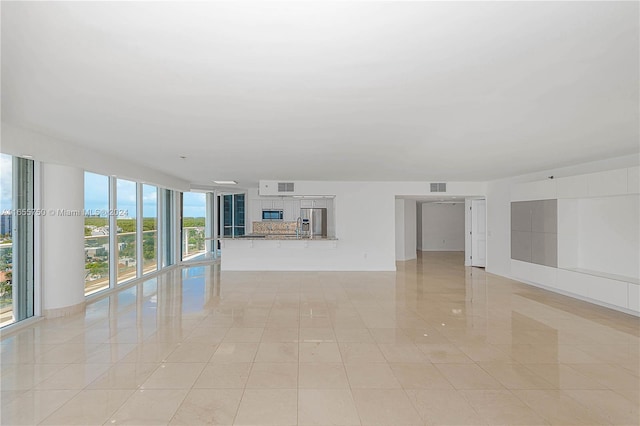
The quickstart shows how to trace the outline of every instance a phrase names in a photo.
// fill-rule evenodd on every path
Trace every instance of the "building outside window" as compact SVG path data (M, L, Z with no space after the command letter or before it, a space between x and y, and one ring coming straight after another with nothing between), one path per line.
M187 260L204 253L206 249L205 244L206 199L206 193L186 192L182 194L182 259Z
M109 288L110 231L109 220L109 177L85 171L84 177L85 181L84 189L85 209L84 229L85 241L84 245L85 255L85 295L89 295L102 290Z
M4 154L0 154L0 299L0 327L34 316L34 223L35 217L34 210L34 161Z
M158 246L158 188L155 186L142 184L143 216L142 220L143 222L142 248L143 260L143 273L149 273L157 270Z
M133 279L137 277L137 256L136 252L137 236L136 222L137 202L137 186L135 182L121 179L117 179L117 198L116 211L113 212L116 218L117 246L118 259L117 266L117 282L120 283Z

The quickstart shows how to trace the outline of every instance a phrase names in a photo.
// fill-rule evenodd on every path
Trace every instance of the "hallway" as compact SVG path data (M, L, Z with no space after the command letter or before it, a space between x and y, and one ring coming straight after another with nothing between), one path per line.
M639 340L638 318L485 273L483 269L463 267L463 253L419 252L417 260L398 263L398 272L220 272L219 265L195 266L171 271L89 303L85 314L41 322L1 338L1 424L87 425L91 424L352 425L638 424L639 412Z

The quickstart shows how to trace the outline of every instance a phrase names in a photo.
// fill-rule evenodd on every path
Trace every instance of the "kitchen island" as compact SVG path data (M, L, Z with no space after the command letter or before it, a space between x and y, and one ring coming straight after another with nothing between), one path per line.
M301 238L293 234L285 234L281 235L251 235L233 238L224 238L220 240L222 250L221 269L229 271L268 271L291 270L305 271L318 270L332 270L335 251L338 247L339 242L336 238L328 237Z

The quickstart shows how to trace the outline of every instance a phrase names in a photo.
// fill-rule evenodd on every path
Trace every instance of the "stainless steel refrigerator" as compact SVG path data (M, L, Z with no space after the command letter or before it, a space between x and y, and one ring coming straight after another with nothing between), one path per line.
M302 220L302 235L306 237L313 238L327 237L327 208L300 208L300 216Z

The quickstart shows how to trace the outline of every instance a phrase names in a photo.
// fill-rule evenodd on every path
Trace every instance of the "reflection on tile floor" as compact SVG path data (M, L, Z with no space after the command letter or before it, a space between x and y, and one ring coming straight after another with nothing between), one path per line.
M640 417L639 340L638 318L544 291L464 266L462 253L423 253L418 260L399 263L397 273L353 272L220 272L219 266L195 266L165 274L89 304L82 315L41 322L3 338L1 345L1 424L93 425L98 424L343 425L410 425L615 424L638 425Z

